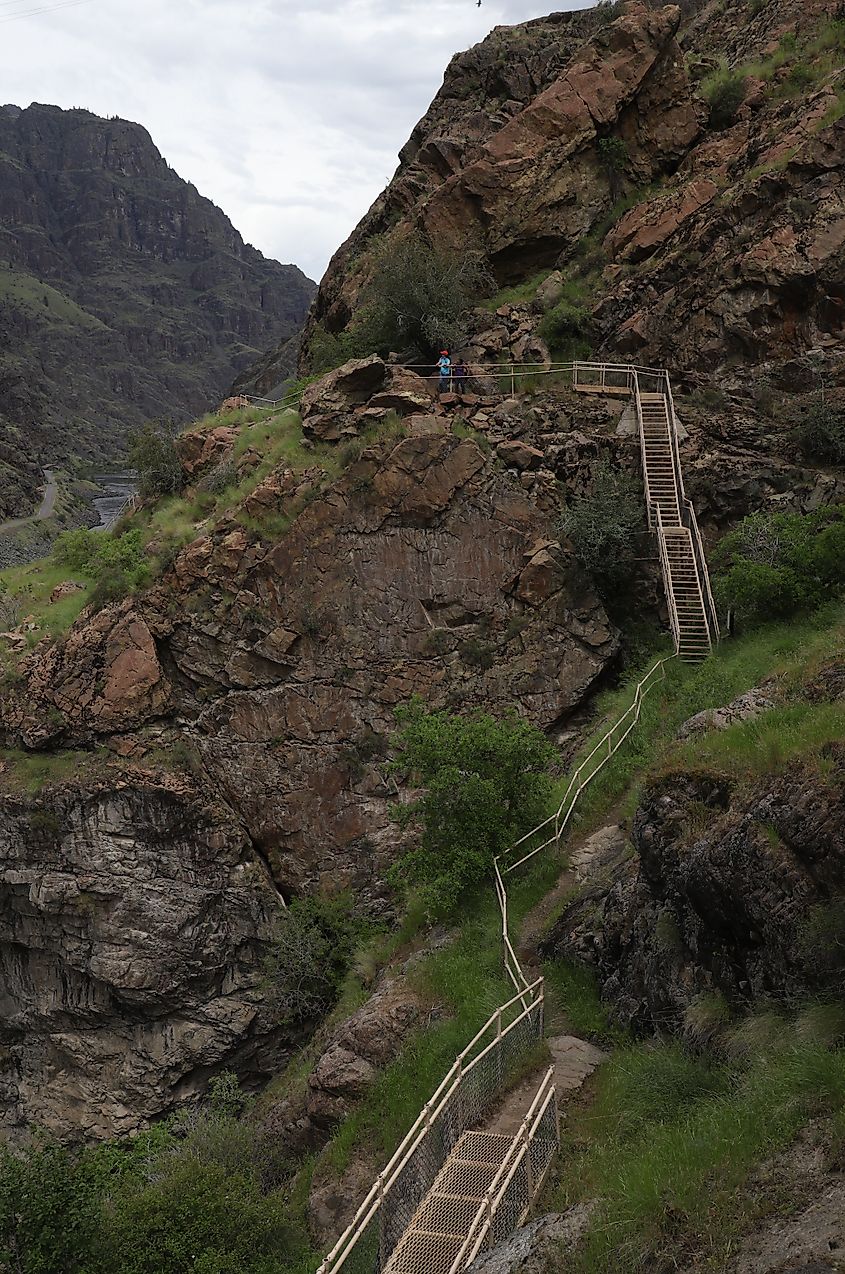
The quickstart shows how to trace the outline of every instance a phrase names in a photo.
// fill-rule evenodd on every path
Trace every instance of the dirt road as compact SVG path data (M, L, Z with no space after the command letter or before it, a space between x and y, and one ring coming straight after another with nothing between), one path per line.
M0 523L0 534L2 534L22 528L34 522L45 520L52 516L58 492L58 483L54 476L53 471L45 469L44 473L46 480L46 484L41 504L37 511L29 516Z

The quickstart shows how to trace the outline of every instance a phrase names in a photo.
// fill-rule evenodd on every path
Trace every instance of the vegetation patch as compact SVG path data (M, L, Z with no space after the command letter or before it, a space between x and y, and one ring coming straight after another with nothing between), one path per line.
M169 1119L135 1138L74 1151L40 1138L28 1149L0 1151L0 1262L24 1274L161 1274L303 1274L315 1264L309 1250L303 1200L291 1189L292 1166L279 1157L275 1142L252 1117L252 1105L230 1074L212 1081L208 1107Z
M802 1040L796 1027L781 1021L780 1040L750 1054L743 1062L719 1062L689 1053L671 1041L647 1041L621 1049L597 1072L597 1099L591 1111L573 1109L559 1180L549 1204L557 1211L581 1200L599 1199L584 1245L575 1253L562 1253L553 1268L559 1274L610 1274L622 1268L635 1272L654 1269L663 1260L673 1265L672 1252L702 1252L706 1269L723 1270L737 1239L759 1206L741 1190L760 1161L788 1145L809 1118L845 1111L845 1052Z
M604 459L593 470L591 490L586 496L576 498L563 514L559 526L559 534L570 541L577 557L587 571L591 574L603 596L612 596L633 574L639 535L644 530L642 489L640 483L621 470L614 468Z
M716 594L722 604L733 609L738 617L750 624L782 618L814 609L841 592L845 584L845 506L823 507L808 515L759 512L746 517L735 530L722 539L714 556Z
M556 751L541 732L514 717L499 721L484 713L461 718L442 712L427 712L418 700L397 714L401 725L397 766L415 783L426 788L419 800L398 807L398 817L402 826L417 825L419 842L400 859L392 872L394 884L410 883L419 889L434 915L453 914L471 888L487 877L494 857L510 847L518 837L539 823L547 810L552 784L545 770L557 759Z

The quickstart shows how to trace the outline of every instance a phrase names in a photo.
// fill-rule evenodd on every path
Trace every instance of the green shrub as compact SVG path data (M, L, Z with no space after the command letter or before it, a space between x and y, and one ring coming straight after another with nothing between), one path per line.
M55 561L83 574L95 585L92 600L99 604L120 598L146 585L150 577L150 568L147 558L141 530L135 527L118 536L84 529L65 532L57 537L53 554Z
M290 1274L303 1270L305 1222L293 1223L292 1206L281 1188L291 1176L291 1165L280 1160L275 1142L252 1116L251 1106L231 1074L212 1081L210 1103L186 1111L136 1137L75 1151L42 1142L14 1151L0 1150L0 1269L18 1274L255 1274Z
M752 623L789 617L801 611L809 611L825 603L845 586L845 506L821 509L809 515L759 512L748 517L718 544L714 557L716 592L721 602L735 611L738 617Z
M460 252L430 244L422 234L416 233L403 238L386 238L373 245L371 279L365 290L356 324L369 334L372 348L384 354L392 350L428 357L442 345L451 349L463 343L466 336L466 316L471 307L495 287L480 253L465 245Z
M172 494L182 489L184 478L176 448L177 427L170 421L150 421L130 438L129 462L139 473L139 491L142 497L147 497Z
M342 897L334 899L311 898L294 901L279 917L270 951L264 962L268 988L268 1000L282 1022L297 1023L325 1015L336 1001L362 927L352 917L348 898Z
M339 333L331 333L319 324L315 325L308 342L308 362L314 375L286 388L286 394L290 394L310 383L316 375L325 373L353 359L366 357L374 351L377 334L372 331L368 324L359 319Z
M398 809L401 824L417 823L420 830L419 841L391 871L395 884L418 885L431 912L442 916L454 911L468 891L489 873L492 859L543 818L553 785L544 771L556 758L556 751L541 732L514 717L497 720L486 714L460 717L441 712L427 712L418 700L396 713L400 724L398 765L426 790L421 798Z
M459 654L465 664L483 670L487 670L492 667L495 661L493 648L488 644L472 636L459 646Z
M544 315L538 327L539 334L546 343L557 351L566 351L574 345L585 341L590 331L590 321L589 310L583 305L564 297L561 301Z
M786 85L789 90L801 90L814 83L817 77L816 71L807 63L799 61L792 65L786 79Z
M92 1156L84 1154L76 1161L70 1151L48 1143L18 1156L5 1149L0 1152L0 1268L19 1271L23 1274L78 1274L99 1226L102 1174Z
M576 499L564 513L559 524L559 535L569 539L580 562L593 577L602 594L609 595L630 578L634 568L638 534L643 528L643 499L641 487L636 480L602 460L594 470L592 489L588 495Z
M800 953L807 970L825 984L841 992L845 991L845 894L812 909L798 937Z
M734 123L740 107L745 99L747 87L747 78L743 74L725 69L703 84L703 93L709 107L709 127L718 130L725 129Z
M796 425L795 436L800 448L805 455L839 464L845 463L845 414L822 396L817 396Z

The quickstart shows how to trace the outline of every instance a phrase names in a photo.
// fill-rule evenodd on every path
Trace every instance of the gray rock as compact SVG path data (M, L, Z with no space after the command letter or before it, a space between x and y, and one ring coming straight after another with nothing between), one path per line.
M0 958L2 962L0 1033L0 1128L13 1139L35 1124L64 1141L82 1141L134 1132L205 1089L209 1077L229 1067L250 1078L267 1077L287 1059L285 1035L263 1007L263 957L282 901L235 819L222 807L198 801L185 780L172 776L160 781L102 783L98 790L52 789L34 800L4 800L0 832Z
M775 706L774 701L764 689L754 688L739 696L724 707L702 711L690 718L679 727L676 737L682 739L699 736L711 730L724 730L737 723L754 719Z
M537 1219L516 1232L507 1240L492 1250L479 1256L469 1268L471 1274L548 1274L550 1257L561 1250L577 1246L585 1232L594 1206L591 1202L574 1205L563 1214L548 1214Z

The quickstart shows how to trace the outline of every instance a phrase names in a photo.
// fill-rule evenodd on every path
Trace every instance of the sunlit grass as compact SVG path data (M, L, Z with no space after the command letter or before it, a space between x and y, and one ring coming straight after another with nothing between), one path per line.
M736 1236L749 1222L748 1212L765 1206L762 1198L751 1199L741 1190L757 1163L788 1145L809 1118L832 1114L841 1119L845 1110L845 1052L800 1037L798 1027L781 1021L779 1036L744 1062L718 1062L688 1053L674 1041L649 1041L618 1050L597 1074L595 1103L590 1110L575 1108L550 1207L563 1208L581 1199L599 1199L584 1247L576 1253L562 1254L553 1269L570 1274L609 1274L623 1268L635 1272L654 1268L655 1258L683 1235L683 1247L713 1261L703 1268L721 1269Z

